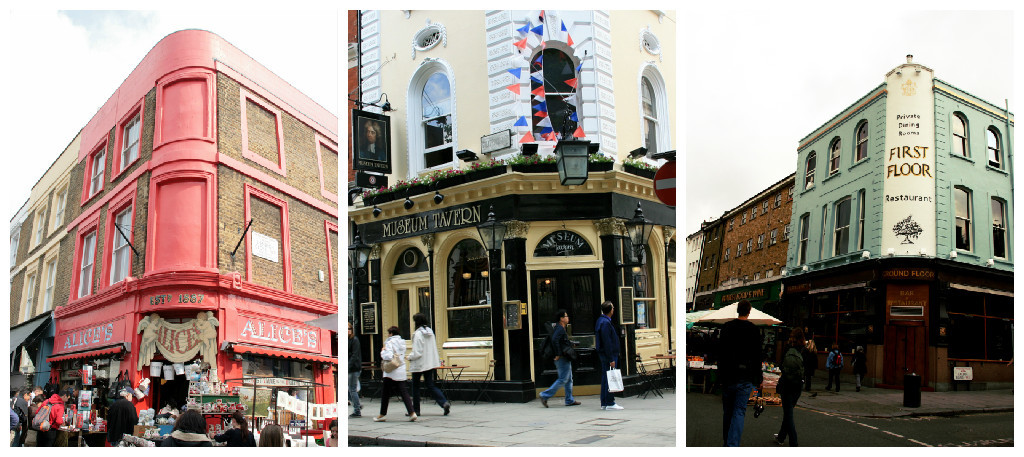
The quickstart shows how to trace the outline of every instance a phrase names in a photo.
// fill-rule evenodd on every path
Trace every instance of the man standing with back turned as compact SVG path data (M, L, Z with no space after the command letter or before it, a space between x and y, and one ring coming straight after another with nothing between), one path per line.
M761 335L756 326L748 320L752 305L746 300L741 300L737 308L738 318L723 325L720 337L720 346L719 374L723 389L723 440L726 447L738 447L741 441L748 399L752 390L762 383L761 360Z
M605 372L618 367L617 363L620 347L617 333L610 319L614 312L614 306L609 300L601 304L602 315L598 317L595 329L595 337L596 349L602 369L600 399L601 397L601 410L623 410L622 406L616 404L614 397L609 391L607 376Z

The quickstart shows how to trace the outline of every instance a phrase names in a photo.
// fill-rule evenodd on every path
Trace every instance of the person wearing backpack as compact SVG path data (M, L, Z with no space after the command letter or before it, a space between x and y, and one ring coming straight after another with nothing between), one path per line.
M783 445L788 436L792 447L798 446L797 433L793 414L794 408L802 392L803 362L802 350L805 346L803 329L798 327L792 331L787 342L788 349L783 358L778 389L781 396L783 412L783 419L779 433L772 436L777 445Z
M42 403L37 411L32 423L34 429L38 430L37 439L37 447L53 447L58 434L58 429L64 425L65 404L74 394L73 388L67 386L60 394L54 393L46 400Z
M575 353L569 340L565 328L569 321L567 310L559 309L555 314L554 329L542 347L542 357L553 360L557 370L558 378L548 389L540 393L541 404L547 409L549 399L558 393L559 388L564 387L565 395L565 406L576 406L582 404L573 397L572 358Z
M828 371L828 383L825 391L832 389L833 379L835 382L835 391L839 393L840 387L840 383L839 378L841 370L844 366L843 357L840 351L837 343L834 343L831 350L826 357L826 367Z

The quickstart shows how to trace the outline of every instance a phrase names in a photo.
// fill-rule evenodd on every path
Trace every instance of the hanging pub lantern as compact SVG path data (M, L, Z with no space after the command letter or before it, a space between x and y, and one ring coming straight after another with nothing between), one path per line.
M563 185L581 185L587 181L588 175L588 158L591 142L588 140L562 140L557 143L555 151L560 182Z
M506 230L504 223L496 221L493 210L493 205L491 205L488 216L486 221L477 227L480 237L487 251L500 250L502 242L504 238Z
M348 247L350 266L353 268L359 269L365 267L369 257L372 247L362 242L357 232L353 240L353 244Z

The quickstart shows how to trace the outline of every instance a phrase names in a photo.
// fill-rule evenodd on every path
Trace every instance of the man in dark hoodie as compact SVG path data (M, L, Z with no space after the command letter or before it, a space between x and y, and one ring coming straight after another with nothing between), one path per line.
M723 324L720 336L720 346L719 375L723 391L723 440L726 447L739 447L743 431L746 409L750 393L761 384L763 377L761 369L761 337L759 329L748 320L752 305L746 300L741 300L737 307L738 318Z
M213 447L212 441L205 433L206 423L201 413L193 409L187 409L177 420L174 429L169 437L164 440L160 447Z
M124 434L132 434L135 426L138 422L138 414L131 400L132 396L132 392L126 388L122 388L119 392L119 397L110 407L108 413L108 424L107 439L110 446L117 446Z

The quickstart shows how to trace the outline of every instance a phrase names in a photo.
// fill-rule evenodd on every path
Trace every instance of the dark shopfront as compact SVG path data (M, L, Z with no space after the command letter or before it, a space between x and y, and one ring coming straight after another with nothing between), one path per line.
M360 335L364 361L376 361L387 328L397 324L404 339L414 328L408 320L417 312L424 312L430 319L440 347L442 361L467 367L461 375L463 381L479 381L491 374L494 380L487 389L491 400L523 402L536 398L536 388L550 384L556 378L553 364L540 361L538 353L556 308L564 308L569 312L571 337L579 343L580 360L575 379L576 390L585 395L599 386L600 372L594 347L593 329L602 300L610 300L616 305L618 322L620 286L633 286L634 298L629 310L637 323L620 326L622 352L619 360L632 360L638 350L647 362L650 354L668 352L671 316L664 299L667 277L674 276L674 258L666 258L665 235L674 235L674 210L656 201L614 193L567 193L557 194L514 194L450 205L416 205L430 209L419 213L399 210L396 217L373 218L367 207L350 213L364 242L377 246L365 271L358 271L355 298L358 310L369 306L376 311L377 334ZM633 216L638 200L642 203L643 215L656 226L644 254L645 266L633 268L622 223ZM508 228L500 253L489 255L482 248L476 226L485 221L492 204L496 220L505 222ZM624 374L633 374L637 368L630 362ZM460 399L459 386L449 390ZM464 384L472 392L473 382Z
M858 345L866 349L868 364L867 383L878 387L901 388L905 374L919 374L925 390L982 389L1011 388L1013 381L1013 367L1006 364L1013 358L1013 273L938 259L888 258L871 260L785 278L781 320L790 325L803 327L812 334L819 351L819 367L824 367L825 353L835 342L847 358ZM971 368L972 381L953 381L954 368ZM851 363L847 363L843 373L852 373Z

